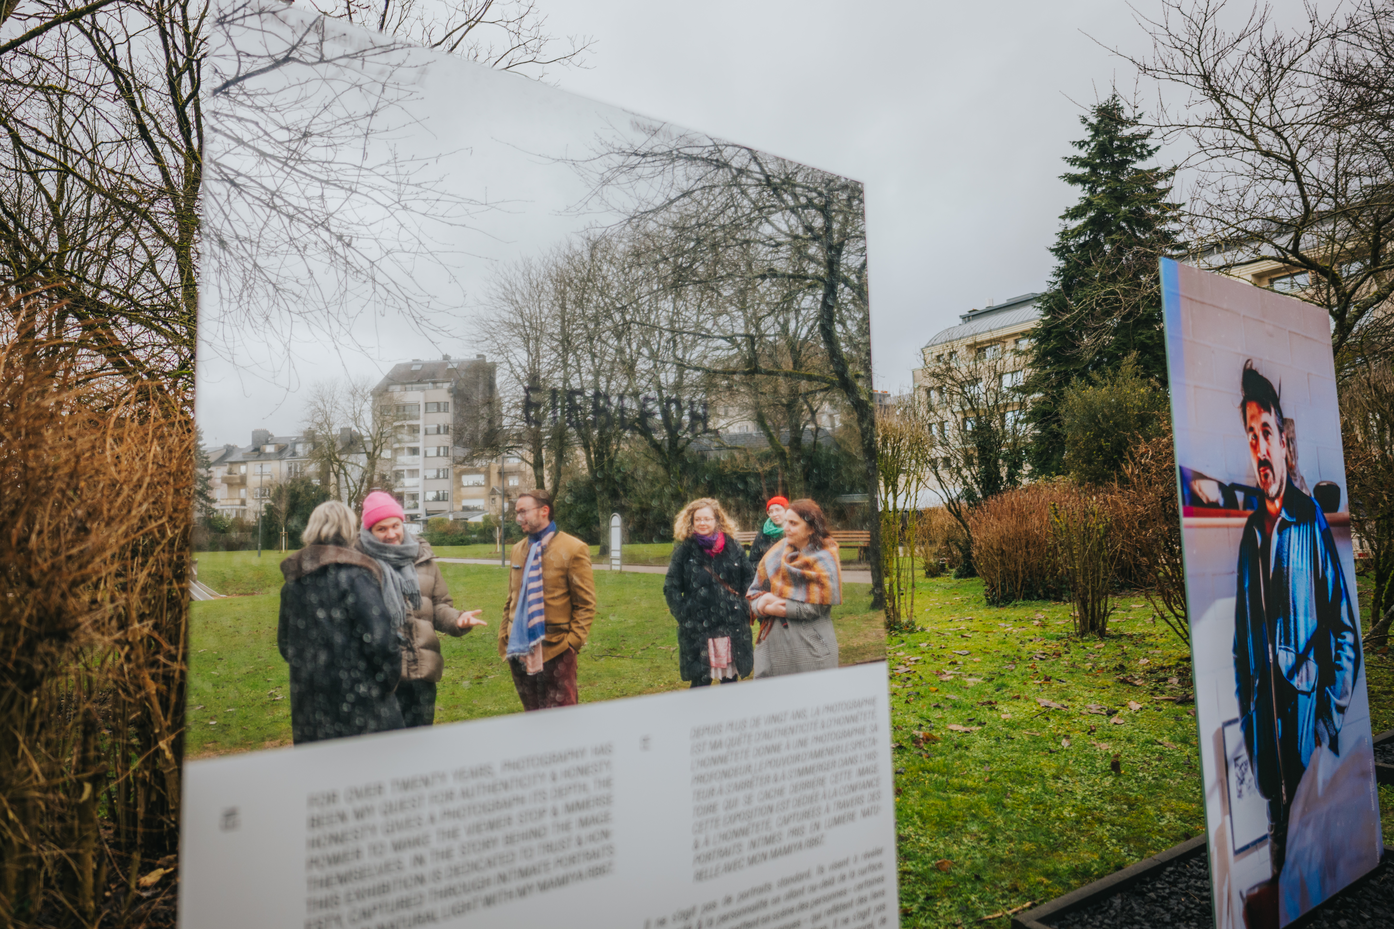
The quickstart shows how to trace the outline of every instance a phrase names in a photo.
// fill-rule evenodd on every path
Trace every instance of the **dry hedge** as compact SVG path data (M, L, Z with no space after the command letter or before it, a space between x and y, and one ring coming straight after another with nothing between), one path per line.
M990 604L1003 604L1018 600L1058 598L1062 593L1061 568L1050 527L1050 505L1073 501L1079 494L1073 485L1065 481L1042 481L997 495L974 508L969 516L974 566L984 583L985 597Z
M0 300L0 598L6 618L0 626L0 923L7 925L131 925L150 922L152 908L173 895L174 879L140 884L162 858L171 868L177 845L183 727L190 528L192 515L194 430L187 403L160 384L135 382L115 374L100 338L37 294Z

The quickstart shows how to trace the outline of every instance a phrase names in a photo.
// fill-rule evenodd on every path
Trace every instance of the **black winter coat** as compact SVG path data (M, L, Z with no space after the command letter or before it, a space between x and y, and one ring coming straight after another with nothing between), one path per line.
M714 556L705 553L692 537L675 546L664 585L664 593L670 610L678 622L679 659L681 678L684 682L709 678L708 638L730 636L732 644L732 658L739 676L748 677L753 670L754 654L749 610L744 595L753 581L755 573L740 544L728 533L722 551Z
M379 566L365 555L346 547L311 545L281 562L286 582L282 588L278 632L278 649L290 666L290 691L293 740L296 744L402 728L404 724L394 692L401 674L401 642L390 622L382 594Z
M753 570L758 569L759 563L772 547L783 538L782 534L777 537L767 535L761 530L751 545L749 559Z

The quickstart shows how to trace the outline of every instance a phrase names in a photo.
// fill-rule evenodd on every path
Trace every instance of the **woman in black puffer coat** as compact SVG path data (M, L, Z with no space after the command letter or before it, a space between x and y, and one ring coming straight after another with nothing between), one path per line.
M289 663L292 733L295 744L403 728L403 718L393 693L402 672L401 641L390 620L383 595L381 570L373 559L348 547L358 533L353 512L341 502L329 501L315 508L302 535L305 548L281 562L285 583L282 588L277 641L281 655Z
M726 680L748 677L753 670L754 656L749 609L744 594L754 579L754 570L734 536L738 528L715 499L703 498L689 503L676 517L674 527L675 545L664 586L665 599L678 624L680 678L695 687L709 685L713 679Z

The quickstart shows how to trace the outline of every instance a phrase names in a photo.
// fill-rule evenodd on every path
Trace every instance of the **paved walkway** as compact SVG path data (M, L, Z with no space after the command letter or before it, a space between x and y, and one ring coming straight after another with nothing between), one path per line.
M871 577L869 569L844 569L842 573L844 583L871 584ZM498 559L471 559L438 557L435 561L442 563L502 566ZM667 566L639 565L622 565L620 570L625 573L666 574ZM610 570L608 561L593 563L593 570Z

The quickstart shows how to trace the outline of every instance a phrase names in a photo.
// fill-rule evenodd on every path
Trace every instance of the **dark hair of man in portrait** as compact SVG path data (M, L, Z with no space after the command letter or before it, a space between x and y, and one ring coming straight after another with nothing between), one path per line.
M1279 392L1269 380L1254 368L1253 361L1250 359L1245 362L1241 379L1242 398L1239 407L1241 418L1245 418L1247 405L1251 403L1257 404L1260 409L1271 414L1277 424L1284 424Z

